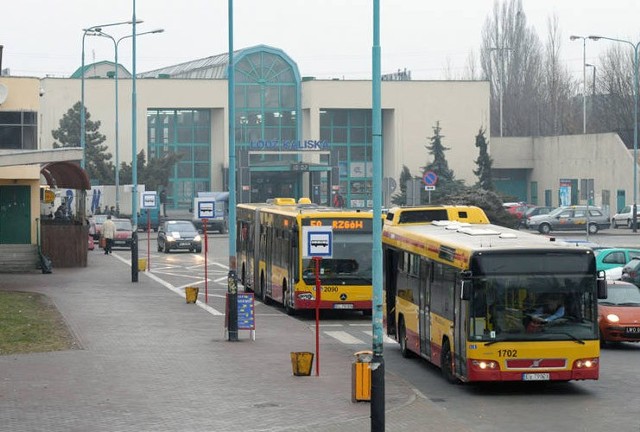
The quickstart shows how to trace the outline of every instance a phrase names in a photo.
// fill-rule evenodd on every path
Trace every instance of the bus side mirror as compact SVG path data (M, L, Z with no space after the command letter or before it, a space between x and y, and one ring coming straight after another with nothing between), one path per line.
M604 271L600 270L597 275L597 298L600 299L605 299L609 296L608 295L607 283Z

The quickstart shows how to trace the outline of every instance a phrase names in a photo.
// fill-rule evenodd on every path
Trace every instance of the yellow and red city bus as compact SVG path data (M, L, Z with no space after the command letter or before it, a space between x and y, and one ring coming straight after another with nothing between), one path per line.
M315 262L311 259L304 258L302 235L304 226L321 226L332 227L333 236L332 257L322 259L319 273L322 287L320 309L339 309L360 310L367 314L372 313L372 212L325 207L310 203L308 199L302 199L297 203L293 198L276 198L266 203L237 204L237 240L236 247L239 276L245 289L254 291L257 297L265 303L275 302L283 305L287 313L292 314L299 310L316 308L315 283Z
M604 274L598 274L592 249L570 246L546 237L485 223L476 224L433 220L427 223L385 224L382 232L387 333L398 341L403 357L419 356L440 367L445 378L451 382L510 381L557 381L599 379L599 344L597 299L606 297ZM539 314L542 301L552 296L563 301L562 317L545 323Z

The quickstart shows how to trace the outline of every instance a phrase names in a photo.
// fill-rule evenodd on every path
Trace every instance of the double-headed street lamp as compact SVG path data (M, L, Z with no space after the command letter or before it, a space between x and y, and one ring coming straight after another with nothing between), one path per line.
M634 137L633 160L633 201L632 224L633 233L637 232L637 191L638 187L637 178L637 167L638 161L637 157L638 145L638 66L638 50L640 46L640 42L635 44L629 41L625 40L601 36L596 36L592 35L587 38L596 41L603 39L615 42L624 43L630 45L633 49L634 54L633 61L633 70L634 115Z
M583 41L583 60L582 64L583 74L583 134L586 134L586 40L589 38L584 36L571 35L570 40L572 41L580 39Z
M129 24L134 23L131 21L124 21L122 22L110 23L92 26L85 29L83 29L82 46L81 69L81 102L80 125L80 144L82 152L81 166L84 170L86 162L86 157L85 153L86 145L85 105L84 100L85 88L84 84L85 72L85 39L87 35L95 35L103 29L101 28ZM142 22L141 20L136 22Z
M100 30L97 30L89 36L99 36L109 38L114 43L115 59L114 57L115 69L115 74L114 78L115 84L115 187L116 213L119 213L120 208L119 179L119 122L118 105L119 107L118 72L119 67L118 58L118 47L120 42L124 39L133 37L133 34L126 35L116 40L114 37ZM154 30L138 33L137 36L160 33L164 32L164 29L156 29Z

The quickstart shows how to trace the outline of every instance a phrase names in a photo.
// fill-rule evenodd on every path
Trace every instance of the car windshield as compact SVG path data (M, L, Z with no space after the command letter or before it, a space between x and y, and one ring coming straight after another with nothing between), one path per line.
M548 213L549 214L547 215L552 217L558 215L567 209L565 208L559 207Z
M193 224L189 222L185 221L183 222L171 222L167 224L167 231L170 232L195 232L196 230Z
M640 289L632 284L622 284L619 283L615 284L608 284L608 294L607 298L598 300L598 304L609 305L627 305L640 306Z
M132 225L130 221L128 220L114 220L114 223L116 227L117 231L132 231Z
M103 224L106 219L107 219L107 215L95 215L94 218L95 223L98 224Z

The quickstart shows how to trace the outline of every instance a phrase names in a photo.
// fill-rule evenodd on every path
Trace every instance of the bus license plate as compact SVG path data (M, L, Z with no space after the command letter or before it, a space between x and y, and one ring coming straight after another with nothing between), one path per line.
M334 309L353 309L353 304L334 304Z
M550 380L550 374L548 373L526 373L524 374L523 375L523 381L546 381Z
M627 327L625 330L626 333L629 334L639 334L640 336L640 327Z

